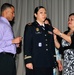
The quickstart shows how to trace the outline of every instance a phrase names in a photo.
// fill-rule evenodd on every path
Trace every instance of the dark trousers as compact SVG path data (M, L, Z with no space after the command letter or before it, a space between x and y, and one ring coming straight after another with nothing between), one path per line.
M26 68L26 75L53 75L53 68L39 68L37 67L32 70Z
M59 71L59 75L62 75L62 71Z
M11 55L5 54L1 54L0 52L0 75L16 75L16 69L15 64L15 60Z

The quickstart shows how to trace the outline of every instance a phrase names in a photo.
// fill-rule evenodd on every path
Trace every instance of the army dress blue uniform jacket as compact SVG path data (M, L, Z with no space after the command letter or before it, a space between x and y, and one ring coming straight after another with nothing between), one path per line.
M30 63L32 63L34 67L54 67L55 66L54 61L54 57L55 49L53 36L52 27L48 25L45 25L45 27L40 26L36 21L30 24L27 24L25 28L24 37L24 50L25 58L24 56L25 62L25 64Z

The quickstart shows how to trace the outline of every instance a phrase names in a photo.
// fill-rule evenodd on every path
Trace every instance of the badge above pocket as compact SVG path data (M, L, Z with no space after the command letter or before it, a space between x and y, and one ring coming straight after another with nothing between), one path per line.
M39 28L36 28L36 32L34 33L38 34L42 34L42 33Z

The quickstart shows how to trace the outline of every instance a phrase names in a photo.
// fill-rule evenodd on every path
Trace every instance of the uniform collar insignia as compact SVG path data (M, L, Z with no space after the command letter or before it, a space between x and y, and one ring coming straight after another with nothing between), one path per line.
M39 31L39 28L36 28L36 31Z

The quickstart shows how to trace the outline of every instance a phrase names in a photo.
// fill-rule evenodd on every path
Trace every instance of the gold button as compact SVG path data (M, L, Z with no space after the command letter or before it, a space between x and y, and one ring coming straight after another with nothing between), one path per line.
M47 39L44 40L47 41Z
M46 33L45 36L47 36Z
M45 45L48 46L48 44Z
M48 51L48 49L45 50Z

